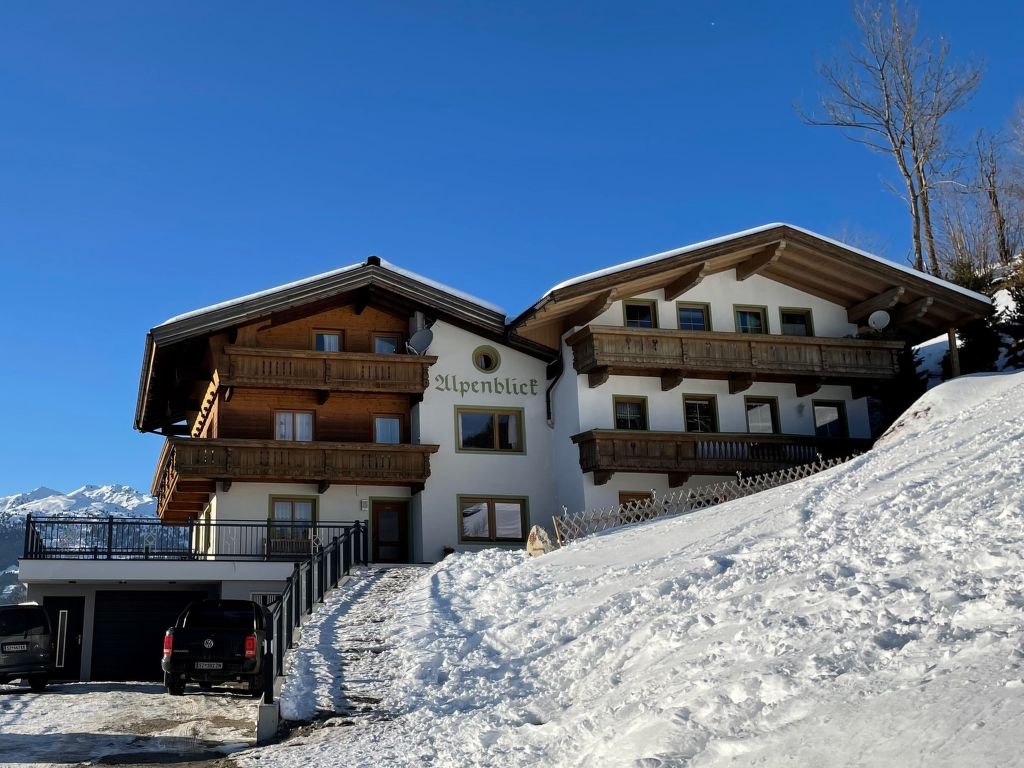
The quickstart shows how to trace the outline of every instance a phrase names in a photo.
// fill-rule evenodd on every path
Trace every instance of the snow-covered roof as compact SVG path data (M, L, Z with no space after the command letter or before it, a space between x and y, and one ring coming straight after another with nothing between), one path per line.
M230 308L257 299L268 297L329 279L367 266L365 262L359 262L291 282L194 310L175 316L154 327L154 330L215 311ZM383 259L379 259L380 266L410 279L457 297L504 316L506 311L499 306L488 301L401 267Z
M568 279L549 289L543 296L546 297L558 290L644 265L671 258L737 239L782 227L786 227L836 246L886 266L957 292L974 299L990 303L990 299L986 296L933 276L887 259L802 227L782 222L775 222L707 240L611 266L606 268Z

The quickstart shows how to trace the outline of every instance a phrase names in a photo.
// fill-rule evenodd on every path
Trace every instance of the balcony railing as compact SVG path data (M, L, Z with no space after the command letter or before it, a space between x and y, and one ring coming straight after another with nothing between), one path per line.
M657 375L676 385L684 378L746 378L750 380L776 381L813 380L820 382L851 382L861 380L885 380L893 378L899 371L898 355L904 346L902 342L858 339L744 334L725 332L696 332L604 326L587 326L566 339L573 349L575 371L591 375L591 386L597 386L608 374Z
M226 370L218 371L220 386L236 386L303 389L345 392L377 392L422 394L429 384L428 368L436 361L436 357L411 355L340 352L319 352L297 350L228 346L224 350L228 360Z
M594 472L595 484L604 484L615 472L669 474L672 486L681 484L691 475L731 475L739 472L745 475L765 473L812 462L819 458L826 459L844 457L870 448L872 441L861 439L825 439L812 436L753 434L724 434L607 430L591 430L571 437L579 447L579 459L582 472Z
M322 493L330 484L387 485L423 486L430 473L429 456L438 450L438 445L267 441L253 440L168 438L160 458L153 490L158 497L158 514L162 520L182 520L201 511L213 489L213 481L301 482L317 483Z
M191 522L180 525L169 525L153 518L70 518L29 516L26 520L24 560L163 560L291 561L308 559L337 538L354 537L362 549L367 534L365 522L357 521L326 524L281 523L272 521Z

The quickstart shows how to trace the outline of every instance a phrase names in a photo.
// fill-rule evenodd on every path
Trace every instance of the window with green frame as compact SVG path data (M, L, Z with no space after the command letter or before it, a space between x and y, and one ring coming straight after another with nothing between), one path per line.
M748 432L753 433L772 434L780 432L779 426L778 405L775 398L748 397L744 399Z
M813 326L811 314L811 310L807 309L791 308L782 308L780 311L781 331L783 335L808 337L813 335Z
M647 403L645 398L616 396L613 400L615 428L626 430L648 430L647 411Z
M467 407L456 407L457 450L471 451L511 453L523 453L525 449L523 426L523 411L519 409L510 409Z
M705 304L687 303L677 303L678 325L680 330L695 332L711 331L711 327L709 305Z
M848 436L848 429L845 405L842 401L816 401L813 404L816 436L822 438L844 438Z
M628 300L623 302L624 323L625 327L640 328L658 328L656 302L647 300Z
M527 518L527 499L483 496L460 496L458 499L460 540L466 542L525 542L528 523Z
M271 538L277 540L287 539L294 540L308 540L316 523L316 498L271 496L270 512Z
M685 428L686 432L709 433L718 432L716 397L712 395L684 395L684 408Z
M765 309L761 307L741 306L734 307L735 316L736 330L739 333L754 334L768 334L768 330L767 315Z

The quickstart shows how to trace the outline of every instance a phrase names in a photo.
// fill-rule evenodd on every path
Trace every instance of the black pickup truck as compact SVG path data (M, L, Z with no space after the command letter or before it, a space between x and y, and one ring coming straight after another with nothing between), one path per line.
M162 667L167 693L180 696L189 682L208 688L217 683L244 683L253 697L259 696L264 688L264 673L269 663L267 629L269 622L266 611L253 601L210 599L193 602L179 616L174 626L167 630L164 639Z

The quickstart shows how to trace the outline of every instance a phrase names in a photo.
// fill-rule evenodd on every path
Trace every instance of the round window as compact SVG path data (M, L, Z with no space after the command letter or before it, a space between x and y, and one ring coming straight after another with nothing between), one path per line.
M490 346L482 346L473 351L472 358L473 364L480 372L489 373L496 371L500 364L500 357L496 349Z

